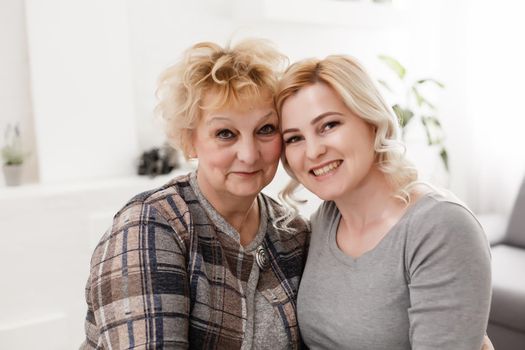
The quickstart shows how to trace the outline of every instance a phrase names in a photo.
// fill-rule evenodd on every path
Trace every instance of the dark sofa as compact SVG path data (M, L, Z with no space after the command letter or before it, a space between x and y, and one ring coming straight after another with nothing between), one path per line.
M491 308L487 333L492 341L496 350L525 350L525 178L522 183L517 197L505 232L498 242L492 242L492 267L493 291Z

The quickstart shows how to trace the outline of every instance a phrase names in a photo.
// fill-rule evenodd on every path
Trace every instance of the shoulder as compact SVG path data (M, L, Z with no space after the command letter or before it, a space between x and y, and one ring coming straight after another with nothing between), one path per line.
M117 213L115 217L125 214L127 214L135 208L154 207L161 211L165 211L167 203L173 211L178 211L180 210L187 211L187 202L196 199L189 182L189 174L178 176L167 183L157 188L137 194L128 201Z
M112 225L99 242L97 248L103 245L109 240L119 240L124 232L131 237L142 237L147 227L156 232L157 236L166 235L175 237L177 242L182 246L186 235L191 230L191 216L189 211L188 204L193 198L191 198L192 191L189 185L189 175L184 175L175 178L160 187L134 195L114 216Z
M446 228L460 228L458 227L468 228L473 231L483 232L482 227L470 209L451 194L442 194L433 192L427 194L420 198L417 202L413 204L414 207L410 213L410 219L413 226L421 228L424 227L431 229Z
M408 224L408 244L415 249L426 247L430 250L443 248L447 251L462 254L475 250L485 253L489 251L487 239L481 225L471 211L455 197L449 194L430 193L422 197L415 203L409 212Z
M117 212L116 217L127 213L132 208L152 208L155 213L147 219L171 220L175 216L181 219L189 212L189 203L195 203L197 199L190 185L189 178L190 174L185 174L177 177L165 184L157 188L137 194L127 202L119 212Z

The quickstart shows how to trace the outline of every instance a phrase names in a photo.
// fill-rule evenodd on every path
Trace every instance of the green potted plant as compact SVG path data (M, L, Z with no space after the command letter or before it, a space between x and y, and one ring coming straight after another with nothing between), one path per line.
M4 133L4 144L1 149L1 153L3 162L3 171L6 185L11 186L15 186L21 183L23 164L27 155L23 148L20 130L18 124L14 125L8 124Z
M428 146L434 149L439 157L446 172L449 172L448 152L445 143L445 134L438 116L437 108L425 96L424 92L428 91L428 87L432 88L443 89L445 85L437 80L431 78L421 79L409 79L406 68L398 61L390 56L384 55L378 55L379 59L393 72L397 80L396 85L398 88L394 89L384 80L379 80L379 83L385 87L390 93L394 94L397 101L392 107L400 122L402 129L402 136L404 140L408 129L418 123L419 123L425 134L426 141Z

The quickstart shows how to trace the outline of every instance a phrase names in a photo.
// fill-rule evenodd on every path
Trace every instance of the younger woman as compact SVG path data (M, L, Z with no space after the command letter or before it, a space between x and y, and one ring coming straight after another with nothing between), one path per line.
M312 235L308 257L298 296L298 316L301 333L306 344L313 349L436 349L473 350L481 347L488 320L491 288L490 257L489 247L481 226L469 210L451 196L442 194L418 183L417 173L405 158L402 147L398 140L398 123L369 76L355 59L345 56L330 56L323 60L310 59L293 64L284 74L276 98L285 148L282 159L286 169L295 180L284 192L284 197L289 199L298 182L325 201L312 217Z

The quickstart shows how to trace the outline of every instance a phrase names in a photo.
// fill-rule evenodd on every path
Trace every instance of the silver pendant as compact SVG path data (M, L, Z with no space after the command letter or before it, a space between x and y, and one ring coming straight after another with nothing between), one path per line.
M257 264L261 270L265 270L266 269L270 266L270 262L268 256L268 254L261 244L256 249L255 259Z

